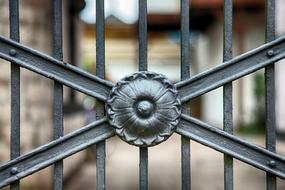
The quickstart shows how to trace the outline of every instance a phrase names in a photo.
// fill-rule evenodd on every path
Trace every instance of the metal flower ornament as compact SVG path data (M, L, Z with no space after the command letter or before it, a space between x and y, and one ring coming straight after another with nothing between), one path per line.
M116 132L119 137L130 144L138 146L152 146L160 143L165 140L174 132L179 120L181 113L181 104L178 93L174 85L163 75L150 72L138 72L124 78L115 85L111 91L107 105L107 112L110 124L116 129Z

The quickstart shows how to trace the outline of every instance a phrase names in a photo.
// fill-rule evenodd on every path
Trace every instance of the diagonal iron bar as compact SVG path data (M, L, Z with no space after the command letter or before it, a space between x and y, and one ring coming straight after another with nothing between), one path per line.
M229 155L233 157L249 164L264 171L269 172L281 178L285 179L285 158L282 157L261 147L252 144L248 142L230 134L218 128L212 126L192 117L187 116L182 114L181 120L179 125L175 131L181 135L182 135L192 139L204 145L214 149L218 151Z
M194 98L212 90L222 86L227 83L235 80L243 76L247 75L260 69L268 65L285 58L285 35L283 37L263 45L253 50L248 52L209 70L195 76L187 80L176 83L176 86L181 96L181 99L184 103Z
M79 68L74 66L57 60L47 55L4 37L0 36L0 58L10 61L20 66L42 75L51 79L59 82L74 89L99 99L105 102L113 85L111 82L101 79Z
M69 134L65 136L53 141L38 148L29 153L19 157L1 166L0 167L0 188L4 187L18 180L42 169L58 161L71 155L88 147L89 146L109 138L113 136L114 132L112 128L108 126L107 119L102 119L92 123Z

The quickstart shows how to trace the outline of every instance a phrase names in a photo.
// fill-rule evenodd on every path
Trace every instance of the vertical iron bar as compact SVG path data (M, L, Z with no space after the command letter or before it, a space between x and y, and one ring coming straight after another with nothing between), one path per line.
M62 40L62 0L53 0L53 17L54 21L53 36L53 57L57 59L62 61L63 59ZM63 85L55 81L54 84L54 139L60 138L64 134L63 121ZM63 188L63 160L62 160L55 163L54 168L54 189L57 190L62 190Z
M148 67L147 64L147 0L139 0L139 71L146 71ZM147 190L148 188L148 148L146 147L140 147L140 153L139 174L139 186L140 190Z
M276 135L275 114L275 79L274 72L275 68L273 63L273 65L267 66L265 69L265 73L266 95L266 148L270 151L275 152L276 150ZM266 0L266 13L267 11L266 17L267 15L266 22L266 42L274 41L275 37L275 0ZM267 190L276 190L276 178L274 175L267 173Z
M148 188L148 148L146 147L140 147L140 165L139 163L140 171L140 176L139 174L140 182L140 190L147 190Z
M10 147L10 159L14 159L20 156L20 67L15 65L16 64L11 63L11 135L10 140L11 138ZM10 0L9 3L9 8L10 30L10 38L18 42L19 42L20 38L19 27L19 1L17 0ZM12 190L16 190L20 189L20 182L18 181L12 184L11 183L10 189ZM10 50L11 56L13 53L15 57L17 52L16 52L12 50Z
M189 4L190 4L189 0L181 0L180 7L181 5L181 80L184 80L190 77L190 40L189 36L190 32L189 11L190 7ZM190 139L189 139L185 137L181 137L181 160L182 182L182 189L185 190L190 190L191 188L191 174L190 169L191 171L190 164ZM183 113L190 115L190 108L188 103L183 105Z
M146 71L147 69L147 0L139 0L139 71Z
M223 49L223 61L227 61L231 59L232 59L232 33L233 33L232 29L233 9L233 5L232 0L224 0L224 18ZM223 88L223 115L224 131L229 132L227 133L233 134L233 115L232 110L233 112L232 97L232 83L227 83ZM224 155L224 189L227 190L233 190L233 158L227 155Z
M105 29L104 0L96 0L96 75L101 78L105 78ZM97 168L96 166L97 174L97 190L104 190L106 186L105 171L105 163L106 151L105 147L106 145L106 141L102 141L96 145L96 162ZM104 107L104 103L97 100L96 105L96 119L99 119L103 117L105 112Z
M69 43L69 53L70 63L73 65L77 66L77 46L78 48L77 39L77 35L76 18L75 20L77 12L73 9L76 9L73 7L77 4L76 1L70 1L69 4L68 9L68 13L69 21L68 19L69 28L68 26L69 32L69 39L68 37ZM69 96L69 104L76 104L76 94L74 90L70 88L68 98Z

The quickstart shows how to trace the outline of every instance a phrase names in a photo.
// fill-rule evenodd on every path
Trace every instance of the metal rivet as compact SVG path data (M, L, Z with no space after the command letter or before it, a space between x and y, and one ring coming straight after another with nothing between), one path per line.
M276 162L273 160L272 160L268 162L269 167L274 168L276 166Z
M11 170L11 174L14 175L18 173L18 168L17 167L13 167Z
M15 56L17 53L18 52L14 49L11 49L9 53L11 56Z
M269 50L268 52L267 50L267 56L270 57L274 56L274 54L275 54L273 50Z

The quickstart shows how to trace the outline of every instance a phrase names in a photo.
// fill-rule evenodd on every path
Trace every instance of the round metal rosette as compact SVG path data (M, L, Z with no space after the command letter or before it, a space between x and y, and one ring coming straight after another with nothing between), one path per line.
M181 104L178 92L173 84L163 75L152 72L138 72L124 78L115 85L111 91L107 104L107 112L110 124L114 127L118 136L125 141L133 145L146 147L149 146L153 146L166 140L174 131L179 121L181 113Z

